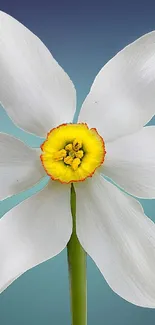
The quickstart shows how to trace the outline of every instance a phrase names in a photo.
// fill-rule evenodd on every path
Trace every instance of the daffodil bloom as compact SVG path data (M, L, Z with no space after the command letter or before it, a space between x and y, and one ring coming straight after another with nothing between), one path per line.
M9 116L17 126L28 132L46 138L40 149L29 148L21 141L7 134L0 133L0 195L1 199L23 191L40 181L45 175L49 175L49 182L45 188L24 201L5 214L0 221L0 290L2 291L27 270L58 254L66 247L72 233L72 219L70 203L70 194L71 184L74 184L76 195L76 233L81 245L97 265L110 287L119 295L131 303L145 307L155 308L155 225L144 213L142 206L133 196L141 198L155 198L155 126L145 126L155 113L155 32L148 33L121 51L103 67L96 77L88 95L82 105L77 124L73 122L76 104L76 94L73 84L68 76L55 60L42 42L24 26L8 15L0 12L0 101ZM112 179L113 183L107 180Z

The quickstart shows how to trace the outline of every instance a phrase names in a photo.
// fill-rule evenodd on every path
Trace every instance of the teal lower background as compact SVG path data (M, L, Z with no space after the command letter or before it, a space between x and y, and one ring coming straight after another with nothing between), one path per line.
M109 2L97 1L93 2L49 1L45 0L41 2L33 1L13 1L1 0L0 9L9 13L23 23L40 37L48 47L59 62L70 76L76 86L78 98L78 110L88 92L93 80L101 67L119 50L132 41L155 28L155 4L151 1L136 3ZM9 288L0 295L0 325L70 325L69 294L66 249L61 254L29 271L12 284ZM151 325L155 324L155 310L137 307L128 303L112 292L92 260L88 256L88 325ZM41 139L31 136L16 128L7 116L2 108L0 108L0 131L12 134L31 146L40 146ZM43 186L42 184L18 196L13 197L0 203L0 216L29 195ZM155 200L141 200L146 214L155 221ZM150 124L155 124L154 118Z

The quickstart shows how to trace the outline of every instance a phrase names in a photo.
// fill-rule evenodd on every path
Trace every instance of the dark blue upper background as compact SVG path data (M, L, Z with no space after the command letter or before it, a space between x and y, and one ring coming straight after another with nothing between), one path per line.
M16 1L0 0L0 8L19 20L40 37L52 52L52 53L58 61L67 71L70 75L80 93L80 101L84 98L98 70L116 53L126 45L147 32L152 31L155 27L155 2L153 6L153 1L142 2L128 1L87 1L71 1L66 0L50 1L46 0L36 1L14 0Z
M142 35L154 29L155 29L155 2L151 1L140 2L106 1L50 1L0 0L0 9L10 14L20 21L40 37L50 50L56 59L63 67L70 76L76 86L78 98L78 108L88 92L94 78L102 66L122 48ZM66 252L64 252L52 260L45 263L28 272L8 288L0 297L0 325L43 325L69 325L70 323L67 266L66 257ZM88 325L144 325L146 324L151 325L155 323L155 310L139 308L128 303L123 300L111 291L93 262L89 258L88 263ZM5 115L2 110L0 113L0 131L9 132L21 137L25 140L29 138L22 132L16 129ZM143 202L146 213L155 220L155 201ZM3 212L10 208L10 200L1 204L1 211Z

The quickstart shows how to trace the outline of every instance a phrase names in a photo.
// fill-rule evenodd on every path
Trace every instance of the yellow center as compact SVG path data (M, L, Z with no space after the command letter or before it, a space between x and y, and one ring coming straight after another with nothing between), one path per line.
M54 180L58 180L63 183L68 183L82 181L88 177L92 176L97 168L103 163L105 155L105 146L102 137L98 134L97 130L93 128L89 129L86 123L79 123L77 124L63 124L53 129L49 132L45 141L41 146L42 151L41 158L42 163L48 175Z

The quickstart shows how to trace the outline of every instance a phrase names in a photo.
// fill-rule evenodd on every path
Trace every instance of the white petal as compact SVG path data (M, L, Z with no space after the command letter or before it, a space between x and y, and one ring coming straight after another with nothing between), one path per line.
M147 123L152 118L155 113L155 97L154 93L155 85L155 32L152 32L143 36L120 52L102 68L96 78L86 99L83 104L78 121L87 122L92 127L96 127L105 140L109 141L121 136L135 132Z
M110 142L106 144L106 150L107 152L105 160L101 170L105 175L109 177L127 192L135 196L146 198L155 198L155 152L154 148L155 144L155 126L149 126L142 129L137 133L115 140L117 141Z
M40 192L27 199L7 213L0 221L0 291L2 291L18 277L27 270L45 261L61 252L65 247L70 237L72 229L72 221L70 209L70 188L69 186L50 181L46 187Z
M145 307L155 307L155 225L144 213L142 207L138 201L120 191L117 187L103 179L101 176L94 176L92 180L84 183L77 186L76 190L77 200L77 234L80 241L85 250L93 259L111 288L119 295L128 301L134 304Z
M31 187L41 180L40 179L46 175L46 173L43 168L41 163L40 156L40 149L33 149L28 147L21 141L11 136L6 134L0 133L0 200L6 198L4 197L10 196L25 190Z
M41 41L36 36L20 23L16 20L3 12L0 12L0 69L1 73L0 88L0 101L15 124L27 131L40 136L45 136L48 131L54 127L62 123L72 121L76 103L76 95L74 87L68 76L54 59L49 51Z

